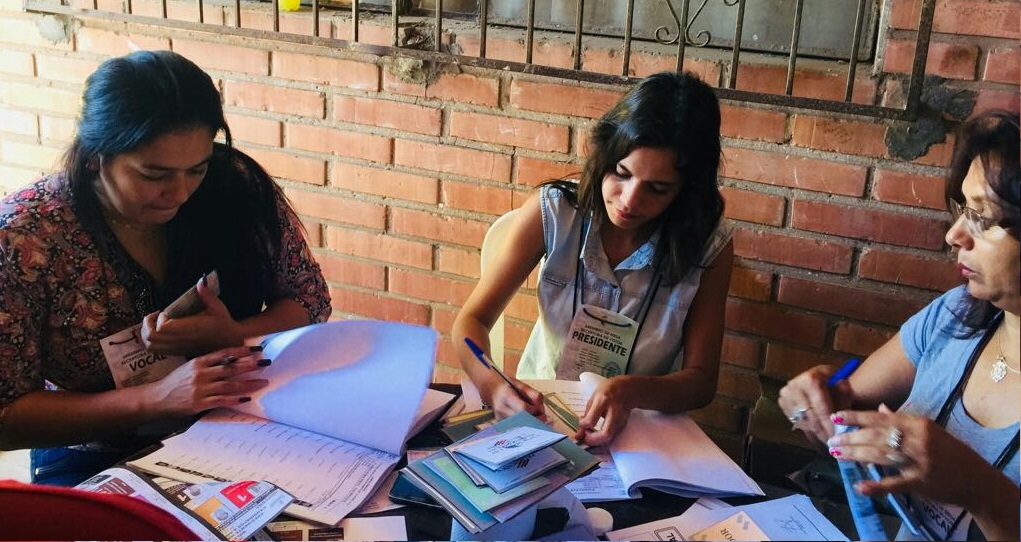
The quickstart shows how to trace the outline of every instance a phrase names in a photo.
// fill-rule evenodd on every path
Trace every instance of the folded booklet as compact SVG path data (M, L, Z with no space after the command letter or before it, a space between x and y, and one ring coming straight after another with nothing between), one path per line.
M128 467L112 467L93 476L75 487L90 492L125 495L149 502L174 516L192 531L200 540L244 540L253 536L266 524L280 514L293 500L292 496L269 483L252 481L231 483L219 482L188 484L160 477L153 479Z
M467 457L463 457L455 453L451 455L454 460L477 485L485 485L490 487L498 493L502 493L534 478L540 477L544 472L568 462L567 458L560 454L553 447L547 447L511 462L497 469L492 469Z
M407 439L439 414L453 396L427 389L431 381L437 340L436 331L426 327L379 321L338 321L309 326L264 337L261 341L264 355L274 361L257 375L270 381L269 386L252 395L252 401L229 410L211 411L185 432L164 440L162 448L129 464L153 474L191 482L208 481L267 480L292 494L297 501L285 511L296 517L334 525L370 497L400 459Z
M457 447L453 451L474 460L491 469L498 469L508 464L549 446L564 438L565 435L541 429L524 426L515 428L484 439L475 440L466 445Z

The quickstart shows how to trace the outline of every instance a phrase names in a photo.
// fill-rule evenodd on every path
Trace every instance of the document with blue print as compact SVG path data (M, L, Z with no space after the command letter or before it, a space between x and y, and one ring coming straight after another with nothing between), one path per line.
M530 427L522 426L487 438L474 441L466 445L458 447L453 451L478 462L492 470L496 470L510 463L547 447L564 438L563 434Z
M427 327L375 321L344 321L312 325L262 338L263 354L274 361L258 375L269 380L269 386L252 395L252 402L235 408L210 412L186 431L164 441L162 448L129 464L151 473L190 482L214 480L267 480L291 493L297 500L285 511L295 517L335 525L370 497L401 458L407 438L437 416L453 396L427 388L431 380L438 334Z
M537 451L504 465L497 469L492 469L467 457L459 457L457 453L451 454L455 461L478 485L486 485L501 493L539 476L547 471L565 463L569 460L551 447ZM482 484L477 483L472 474L476 474L482 480Z

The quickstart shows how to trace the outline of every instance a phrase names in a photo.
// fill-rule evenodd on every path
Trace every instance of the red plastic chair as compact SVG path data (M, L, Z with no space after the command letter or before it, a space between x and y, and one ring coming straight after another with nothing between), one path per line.
M103 494L68 488L27 484L8 480L0 482L0 540L198 540L197 536L172 515L145 501L124 495Z

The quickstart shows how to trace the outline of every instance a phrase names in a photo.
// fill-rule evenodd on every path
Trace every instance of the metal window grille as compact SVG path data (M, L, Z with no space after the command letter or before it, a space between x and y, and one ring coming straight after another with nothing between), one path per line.
M863 21L878 0L855 0L855 22L846 38L847 45L842 55L836 46L827 51L846 63L844 100L828 100L794 95L795 73L799 60L818 56L815 51L801 47L806 0L779 0L793 6L791 19L777 22L777 26L790 28L789 46L783 48L788 68L783 93L756 92L737 88L743 54L750 49L744 45L745 15L751 0L657 0L670 15L669 23L651 30L635 31L636 0L621 0L623 27L619 33L622 70L620 76L586 70L581 52L587 39L608 39L604 28L586 28L586 10L607 3L596 0L518 0L525 14L518 30L524 37L524 63L487 57L487 32L494 27L507 28L508 18L490 10L506 8L505 0L483 0L465 10L465 0L452 0L446 10L444 0L416 0L420 7L414 7L411 0L302 0L310 9L311 35L280 32L280 3L272 0L272 31L241 27L242 0L226 0L234 19L221 25L204 22L204 3L213 4L212 0L196 0L198 16L194 22L167 18L167 0L161 0L161 17L135 15L131 0L126 0L122 12L100 10L97 0L91 0L91 8L82 9L63 4L68 0L25 0L27 11L149 24L194 31L325 46L358 52L488 68L608 84L628 83L634 45L641 41L675 47L675 67L680 70L692 49L729 43L729 61L723 59L724 73L717 90L720 99L883 118L913 120L917 115L936 0L921 0L912 67L906 85L902 108L851 101L862 54ZM536 32L573 33L573 66L569 68L535 64ZM449 20L463 21L474 19L479 42L478 56L467 56L444 50L443 33ZM733 32L728 40L715 40L707 29L693 34L694 23L711 2L733 10ZM391 44L387 47L360 42L361 15L387 10L390 16ZM351 39L345 40L320 36L320 15L324 9L340 9L350 15ZM560 5L573 3L574 23L557 26L547 21L536 22L536 4L556 1ZM431 25L432 43L428 50L401 43L400 30L407 19L419 25Z

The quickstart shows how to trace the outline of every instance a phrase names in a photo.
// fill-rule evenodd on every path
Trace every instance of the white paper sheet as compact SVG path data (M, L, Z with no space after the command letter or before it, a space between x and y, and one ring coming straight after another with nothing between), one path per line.
M364 503L352 513L357 514L372 514L387 511L404 507L404 504L394 502L389 498L389 494L393 486L398 475L397 471L390 473L369 500Z
M344 530L344 540L408 541L406 521L403 516L388 516L375 518L347 518L340 525Z
M611 451L624 484L633 485L639 482L644 486L684 496L696 497L706 495L764 495L757 484L713 442L688 416L683 414L667 415L647 410L635 409L631 414L627 425L611 444Z
M723 514L733 513L733 508L719 500L708 498L703 498L698 500L681 515L623 529L606 532L608 540L688 540L690 535L712 524L717 516L711 515L713 511L724 510Z
M578 381L544 380L524 380L525 383L542 392L555 392L564 402L569 407L579 416L583 415L592 390L587 388L582 382Z
M714 499L700 499L681 515L675 517L606 533L609 540L701 540L735 539L804 541L811 540L846 541L846 536L818 511L806 495L793 495L788 497L747 505L733 507ZM723 533L724 528L729 534Z
M787 497L737 507L723 511L717 510L707 515L716 524L706 527L727 527L738 520L732 516L739 512L745 514L769 540L802 541L818 540L837 541L848 541L847 537L816 509L809 498L804 495L792 495ZM716 535L711 532L707 535Z
M268 336L264 340L264 356L274 361L257 376L270 380L270 386L253 394L251 402L237 406L235 410L395 454L400 455L432 375L438 333L426 327L366 320L326 322Z
M636 408L631 414L627 424L610 445L611 454L620 478L626 488L650 487L674 494L692 497L707 495L763 495L762 491L754 481L735 463L685 414L669 415ZM555 392L564 399L572 409L582 412L592 392L604 378L590 373L583 373L578 381L530 380L526 382L541 392Z
M591 473L572 482L566 486L569 491L582 502L596 502L635 499L641 497L640 489L630 493L624 485L612 460L601 462L599 468Z

